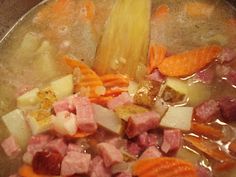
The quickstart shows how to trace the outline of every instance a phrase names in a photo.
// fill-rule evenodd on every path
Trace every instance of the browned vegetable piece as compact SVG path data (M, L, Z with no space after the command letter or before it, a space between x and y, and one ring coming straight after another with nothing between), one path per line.
M148 109L141 106L140 106L133 104L129 104L127 105L123 105L116 108L115 107L115 112L117 116L121 119L126 120L124 121L128 121L128 118L132 115L139 113L147 112L149 111Z
M165 114L169 107L166 102L162 99L161 98L157 98L154 106L154 110L159 113L161 117Z
M140 83L137 91L134 97L134 99L135 103L142 106L151 107L154 105L155 101L160 89L161 84L157 82L153 81L149 81L145 80Z
M161 97L165 102L172 103L176 103L183 102L185 99L185 95L181 93L180 93L168 86L166 86L161 96Z

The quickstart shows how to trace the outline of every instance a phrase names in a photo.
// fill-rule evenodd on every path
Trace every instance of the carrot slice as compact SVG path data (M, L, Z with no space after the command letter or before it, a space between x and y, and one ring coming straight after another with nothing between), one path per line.
M191 163L184 161L180 159L168 157L162 157L158 158L150 159L139 160L135 163L133 167L133 174L139 177L164 177L168 176L173 177L171 176L178 177L197 177L196 169Z
M186 135L184 138L184 140L192 145L201 151L208 155L212 158L220 162L223 161L227 161L232 160L230 156L225 153L227 152L222 151L219 146L215 143L203 138L192 136L190 135Z
M80 13L84 18L84 20L90 20L90 21L94 19L95 13L95 6L93 2L94 1L89 0L85 0L84 2L83 0L81 4L79 4Z
M207 3L199 2L193 1L195 2L189 2L186 4L185 5L185 10L187 14L188 15L192 17L204 16L209 17L210 17L214 9L214 6Z
M108 74L101 76L101 79L104 84L104 85L106 88L115 87L127 87L129 84L129 80L127 76L120 74Z
M53 7L52 6L52 11L55 13L59 13L64 9L68 2L69 4L70 0L57 0Z
M36 174L33 170L31 166L25 164L23 165L19 168L18 172L21 177L51 177L49 176Z
M154 69L158 68L159 64L163 61L166 55L167 51L167 49L163 46L156 44L154 44L150 46L149 53L149 61L148 72L151 73Z
M216 45L211 45L209 46L203 47L184 52L176 55L173 55L164 59L160 64L158 68L161 73L168 76L187 76L193 74L198 71L202 69L215 59L217 58L217 57L220 53L222 49L220 46Z
M78 67L79 68L82 75L82 76L79 82L77 83L75 83L75 90L76 92L80 92L81 90L81 88L89 88L89 97L94 97L98 96L96 92L96 89L101 86L103 86L102 80L100 78L96 73L85 64L78 60L71 58L67 56L66 56L63 58L66 63L69 66L74 69Z
M112 96L102 96L98 97L90 98L90 101L93 103L100 104L98 105L106 106L108 101L109 101L114 97Z
M115 87L113 88L107 89L107 90L104 96L114 96L112 97L120 95L122 92L127 92L128 90L128 88L126 87Z
M169 15L169 12L170 10L168 5L164 4L163 4L159 6L155 9L154 15L153 13L154 18L160 18L166 16L168 13Z
M199 135L202 135L208 137L212 139L217 140L221 139L223 136L222 130L219 128L217 128L213 126L201 123L199 123L193 122L192 125L191 130L195 133Z
M88 136L92 134L94 134L90 132L90 133L79 130L76 132L77 133L71 136L72 135L65 135L68 136L70 138L83 138Z

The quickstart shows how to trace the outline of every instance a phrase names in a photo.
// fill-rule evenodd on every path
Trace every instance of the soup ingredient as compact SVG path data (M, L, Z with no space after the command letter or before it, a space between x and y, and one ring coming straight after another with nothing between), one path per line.
M23 107L32 106L38 103L39 101L39 99L37 95L39 91L39 89L37 88L35 88L25 93L17 98L17 107L21 108Z
M154 129L158 127L160 121L160 117L159 114L153 111L151 111L149 112L141 113L133 115L128 119L128 121L126 129L126 135L130 138L132 138L142 133L151 129Z
M145 80L140 82L138 89L135 95L134 96L134 102L139 105L148 107L152 107L154 105L155 101L156 98L159 92L160 88L160 83L153 81Z
M150 111L149 110L143 107L133 104L124 104L126 105L119 106L115 108L115 112L117 116L121 119L125 121L128 121L128 118L133 115L135 114L142 113Z
M118 107L123 105L133 103L133 99L128 93L124 92L125 93L122 93L118 96L112 99L107 103L107 107L112 110L113 110Z
M166 129L165 131L164 129L163 141L161 146L161 150L166 153L176 151L181 147L182 141L182 135L180 130L178 129Z
M124 0L118 0L113 7L110 17L106 25L105 31L104 31L101 42L98 47L95 61L94 65L96 70L99 74L103 74L113 72L119 72L124 74L128 74L131 78L135 77L138 65L147 63L145 61L147 57L149 40L150 14L151 1L149 0L134 1L132 0L122 1Z
M197 177L196 168L190 163L176 158L164 157L159 157L161 158L157 158L149 159L139 160L135 163L133 167L133 171L134 175L141 177L157 177L155 176L162 177L166 176L185 177L189 177L189 176L193 177Z
M193 107L177 107L171 106L165 114L161 120L160 125L164 127L173 128L174 128L186 131L190 130L191 126L193 110Z
M201 151L205 153L215 160L220 162L222 161L226 161L231 160L230 156L227 155L216 143L212 142L209 140L202 138L189 135L186 135L184 138L184 140L192 145Z
M108 167L112 166L113 165L123 161L123 157L119 149L117 149L114 145L107 143L99 143L97 146L98 150L104 161L105 166Z
M214 121L220 113L220 111L219 102L212 99L207 101L206 101L202 103L194 108L194 119L195 117L196 121L201 122L205 122L205 123Z
M167 76L174 76L178 77L183 76L188 76L202 69L210 63L215 59L217 58L220 53L222 49L220 46L216 45L209 45L211 46L207 46L198 48L178 54L165 58L158 68L162 74L166 75Z
M98 125L99 125L116 134L120 134L122 129L122 123L120 119L120 118L117 117L114 112L106 108L96 104L92 104L95 117L94 118Z
M160 65L165 58L167 53L167 49L163 46L158 44L154 44L150 46L149 53L149 61L148 72L150 73Z
M16 141L20 146L23 150L27 144L29 139L31 135L30 129L29 128L25 120L25 117L22 111L18 109L16 109L12 111L3 116L2 117L3 122L12 136L14 137Z
M63 159L62 155L59 153L55 151L40 151L36 153L33 158L32 165L34 172L35 172L39 174L52 175L60 175L61 167L61 163Z
M13 136L11 136L7 138L1 143L1 145L6 155L12 158L16 157L21 151L21 149L17 143L16 142Z
M193 122L191 127L191 131L201 136L205 136L212 139L216 140L220 140L224 136L221 128L211 125L209 125L202 123Z
M153 13L153 17L158 19L159 18L165 17L168 13L169 15L169 12L170 10L168 5L164 4L163 4L159 6L155 9L154 15Z
M88 89L88 96L90 97L94 97L98 96L96 92L96 89L99 87L103 86L103 84L99 76L91 69L86 65L80 61L75 59L73 59L65 55L64 60L67 64L73 68L77 68L78 67L81 74L81 76L78 72L77 77L77 81L75 84L75 91L77 92L81 92L83 88L86 89Z
M34 169L30 166L25 164L21 166L19 170L19 175L23 177L50 177L47 175L48 176L44 175L37 174L32 170Z
M105 87L107 88L116 87L114 86L119 87L127 87L129 83L129 80L127 76L120 74L108 74L101 76L101 79L104 84Z
M157 97L155 104L153 108L156 112L160 114L160 115L162 118L164 114L165 114L169 107L165 101L162 100L164 99L158 98Z
M220 106L221 113L223 117L221 118L226 122L232 122L236 120L236 100L235 98L231 98L227 97L221 100L219 104Z
M70 74L68 75L63 77L57 80L53 81L50 83L50 87L55 94L57 98L57 99L61 99L72 94L73 92L73 78L72 74Z

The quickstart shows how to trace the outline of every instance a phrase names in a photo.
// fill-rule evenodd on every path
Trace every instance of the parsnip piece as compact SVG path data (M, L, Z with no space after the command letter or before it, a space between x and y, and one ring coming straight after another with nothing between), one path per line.
M22 107L31 106L37 104L39 101L39 99L37 95L39 91L39 89L37 88L35 88L31 90L22 95L17 98L17 107L22 108Z
M178 92L182 94L183 94L187 95L188 93L188 86L186 82L184 81L179 80L181 79L173 78L169 78L171 77L167 78L166 83L166 85L172 88Z
M56 95L57 99L61 99L72 94L73 92L73 78L72 74L70 74L57 80L51 82L50 87L52 90Z
M146 64L146 61L148 52L149 38L150 24L151 2L150 0L117 0L113 8L105 28L101 42L99 45L95 61L95 69L99 74L103 74L111 72L116 72L118 71L123 74L127 74L132 78L135 78L138 65L142 64Z
M122 127L122 123L121 119L120 119L116 116L114 112L108 109L96 104L93 104L94 115L95 120L98 124L99 125L114 133L119 134L121 133Z
M26 146L31 135L31 133L30 129L27 124L25 120L25 118L22 111L20 109L16 109L3 116L2 117L3 122L9 131L11 135L13 135L19 145L24 149Z
M42 133L51 129L52 127L52 121L53 115L51 115L51 116L43 118L43 119L38 120L34 117L33 116L29 116L27 117L27 121L31 129L33 135L35 135L41 133Z
M169 107L168 111L166 113L162 119L160 123L161 126L170 128L174 128L187 131L190 130L191 126L192 116L193 111L193 107Z

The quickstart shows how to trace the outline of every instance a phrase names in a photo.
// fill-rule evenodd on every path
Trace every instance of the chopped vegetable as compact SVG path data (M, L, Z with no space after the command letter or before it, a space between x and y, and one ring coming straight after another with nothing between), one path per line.
M181 103L185 103L183 102L187 100L186 99L185 95L178 92L174 89L170 87L166 86L164 89L163 93L162 93L161 97L164 101L169 103L172 104Z
M171 176L180 177L197 177L196 169L191 163L175 158L164 157L160 157L160 158L149 159L139 160L135 163L133 167L133 171L134 175L141 177L163 177L168 176L173 177Z
M217 144L206 139L189 135L186 135L184 138L184 140L192 145L201 151L205 153L211 157L212 158L220 162L223 161L233 160L231 158L231 157L226 154Z
M73 94L73 77L70 73L69 75L63 77L57 80L53 81L50 83L50 87L55 94L57 98L57 99L61 99L65 97Z
M158 19L167 15L167 13L168 15L170 10L168 6L169 5L163 4L159 6L155 9L154 15L153 13L154 18L157 18Z
M214 60L220 53L222 49L220 46L216 45L212 45L204 47L198 48L188 51L175 55L165 58L158 68L161 73L168 76L178 76L176 77L184 76L188 76L202 69Z
M89 88L89 97L93 97L100 96L96 94L96 88L102 86L103 86L102 80L100 78L96 73L85 64L82 62L78 60L71 58L65 55L64 60L70 67L75 68L79 68L82 75L79 82L75 83L75 90L76 92L80 92L82 88Z
M192 107L173 107L171 106L166 113L162 119L160 123L161 126L171 128L180 129L186 131L190 130L191 126L192 119L193 109Z
M39 101L39 99L37 95L39 91L39 89L37 88L35 88L25 93L17 98L17 107L21 108L24 107L28 106L32 106L38 103Z
M167 51L167 49L163 46L158 44L154 44L150 46L149 53L149 61L148 72L151 73L154 69L158 68L158 67L160 64L165 58Z
M195 133L199 135L202 135L210 138L215 140L219 140L219 139L223 138L223 133L221 129L222 128L211 126L213 125L209 125L202 123L193 122L191 128L191 130Z
M18 109L16 109L12 111L3 116L2 117L3 122L7 128L11 135L13 135L13 136L18 144L24 149L26 146L31 135L30 129L29 128L25 120L25 119L24 115L22 111Z
M115 108L115 112L117 116L121 119L125 121L128 121L128 118L133 115L138 113L142 113L150 111L149 110L143 107L133 104L125 104L127 105L117 106L119 107Z
M114 5L107 23L102 37L101 42L98 48L94 66L96 71L100 74L103 74L113 72L118 72L122 73L127 74L134 79L139 63L146 64L146 60L148 52L149 35L150 21L150 14L151 0L140 1L126 0L127 1L118 0ZM127 14L129 14L129 18L127 18Z
M129 84L128 88L128 92L130 96L134 96L137 91L138 87L138 86L137 82L133 81L130 81Z
M110 110L99 105L93 104L94 116L95 121L101 126L109 130L114 133L119 134L121 133L122 128L122 124L121 119L118 118L113 111Z
M96 97L90 98L90 100L93 104L94 103L104 106L107 106L107 103L114 97L110 96L99 96L101 97Z
M104 85L106 88L113 87L127 87L129 83L129 80L127 76L120 74L108 74L101 76L101 79L104 84Z
M161 117L165 114L169 107L168 107L167 103L160 98L157 98L154 105L154 110L158 113L159 113Z
M20 176L23 177L51 177L49 176L37 174L34 172L32 167L28 165L25 164L21 166L18 171Z
M79 3L80 14L85 21L92 21L94 19L95 13L95 6L93 1L91 0L85 0L81 1L81 3Z
M68 137L73 138L77 138L75 139L79 138L83 138L88 136L94 133L88 132L90 133L79 130L76 130L78 131L73 135Z
M134 101L139 105L148 107L152 107L154 105L156 97L157 97L160 87L160 83L153 81L143 80L145 81L140 82L140 84L136 93L134 96Z
M179 79L175 78L168 77L166 80L166 85L170 87L180 93L183 94L187 95L188 91L188 86L186 82Z

